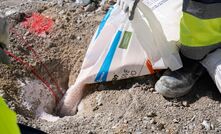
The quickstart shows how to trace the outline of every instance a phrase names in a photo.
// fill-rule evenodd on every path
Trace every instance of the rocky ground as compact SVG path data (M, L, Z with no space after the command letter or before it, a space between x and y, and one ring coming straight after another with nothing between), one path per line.
M37 80L28 69L12 59L11 65L0 65L0 94L4 97L10 108L17 112L19 122L42 130L48 133L55 134L90 133L88 134L99 133L125 133L148 134L153 133L166 134L182 134L221 133L221 96L207 73L200 79L189 94L183 97L174 99L167 99L156 93L153 88L158 76L148 76L115 82L94 85L89 95L85 97L79 107L79 111L76 115L61 118L57 117L54 111L55 105L52 99L43 95L49 103L50 110L45 111L53 115L54 122L47 121L37 116L35 106L24 105L24 89L21 83L25 85ZM78 74L89 43L95 31L105 12L95 6L96 2L87 6L83 6L77 5L70 1L66 1L62 4L56 1L6 0L0 0L0 11L6 12L9 16L10 26L22 37L18 37L13 31L10 31L10 43L9 50L29 63L47 80L54 86L50 80L41 63L44 63L49 69L50 73L58 82L64 92L69 85L73 84ZM21 22L33 12L37 12L49 17L54 21L53 28L47 33L40 35L33 34L23 27ZM40 60L35 59L30 51L24 47L25 43L22 40L23 37L38 54ZM31 86L32 92L30 94L37 93L33 90L40 90L39 86ZM41 97L39 101L33 102L31 104L37 105L45 99ZM44 91L38 94L44 94ZM44 86L42 89L47 90Z

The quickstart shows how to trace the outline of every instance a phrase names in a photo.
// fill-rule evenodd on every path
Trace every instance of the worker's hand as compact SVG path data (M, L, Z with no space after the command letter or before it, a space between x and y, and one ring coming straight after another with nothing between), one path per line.
M138 2L140 1L138 0L117 0L117 3L124 12L128 12L129 14L129 19L132 20L133 18L134 12Z

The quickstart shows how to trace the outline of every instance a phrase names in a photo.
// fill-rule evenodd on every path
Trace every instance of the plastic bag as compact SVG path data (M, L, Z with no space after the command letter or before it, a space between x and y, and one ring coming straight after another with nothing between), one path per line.
M176 49L171 50L164 53L162 52L168 44L162 44L164 45L161 50L161 43L167 42L164 36L164 40L156 43L157 38L155 33L147 21L149 18L145 20L145 16L136 18L136 16L132 22L128 20L128 14L124 12L116 5L110 9L101 22L95 34L92 39L87 52L79 75L74 85L70 86L59 106L63 115L68 115L73 114L77 111L77 106L82 98L86 89L84 88L86 84L101 82L124 79L132 77L135 77L154 73L153 62L157 69L165 69L169 67L168 65L163 62L174 53L178 54L178 50ZM179 55L176 55L171 57L173 57L177 63L174 68L178 68L182 66ZM140 29L147 26L146 31L140 33ZM133 21L142 26L135 27L139 25L134 25ZM139 9L141 16L143 9ZM161 57L163 56L168 56L168 57ZM133 29L138 28L138 30ZM147 48L151 47L151 49ZM150 57L152 58L150 61Z
M86 89L85 86L91 83L103 82L122 79L144 75L154 73L154 71L150 62L147 57L146 53L143 49L134 35L133 32L130 21L128 19L128 15L121 10L116 4L115 6L110 9L101 22L96 32L93 37L86 54L83 63L80 73L74 85L70 86L65 95L59 104L58 107L60 115L70 115L75 114L78 105L83 96Z
M91 44L90 44L83 63L82 68L77 81L81 81L86 79L87 83L104 82L114 80L125 79L130 77L134 77L148 74L153 73L153 70L146 67L146 60L148 59L146 53L141 46L138 41L133 32L130 21L128 19L128 15L119 9L116 5L115 8L110 10L110 15L103 28L100 25L101 30L98 29L97 32L93 38ZM148 66L151 68L151 65ZM108 13L106 17L107 19Z
M164 62L166 67L168 67L173 71L178 69L182 67L182 63L177 49L178 49L177 42L179 39L179 26L182 13L182 0L178 0L174 1L170 0L144 0L141 2L139 2L135 12L135 17L133 22L132 20L132 25L134 29L138 39L141 43L144 49L148 52L150 60L153 63L154 69L158 69L162 67L157 65L156 66L157 61L161 58L162 58ZM153 42L152 39L150 44L149 38L144 37L146 34L148 34L148 37L152 36Z

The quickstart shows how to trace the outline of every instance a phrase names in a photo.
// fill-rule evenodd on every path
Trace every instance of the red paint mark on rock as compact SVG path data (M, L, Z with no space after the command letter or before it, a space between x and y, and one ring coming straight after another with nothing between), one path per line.
M26 18L24 22L22 22L23 27L27 28L30 32L38 34L41 34L49 31L52 27L54 23L53 20L38 13L32 13L32 15L30 17Z

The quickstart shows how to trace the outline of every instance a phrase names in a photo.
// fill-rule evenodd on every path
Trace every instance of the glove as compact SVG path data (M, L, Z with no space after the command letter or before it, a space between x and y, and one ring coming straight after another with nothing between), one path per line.
M132 20L133 18L134 12L138 2L140 1L138 0L117 0L117 5L119 5L122 10L126 13L128 12L129 14L129 19Z

